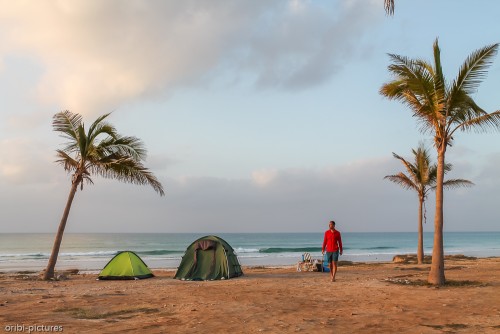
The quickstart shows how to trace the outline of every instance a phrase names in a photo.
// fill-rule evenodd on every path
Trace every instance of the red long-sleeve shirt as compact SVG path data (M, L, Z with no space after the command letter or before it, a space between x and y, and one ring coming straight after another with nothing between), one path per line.
M331 230L327 230L324 235L324 239L322 247L322 249L323 253L326 249L327 252L335 252L340 249L340 252L343 252L343 248L342 244L341 235L339 231L335 230L332 232Z

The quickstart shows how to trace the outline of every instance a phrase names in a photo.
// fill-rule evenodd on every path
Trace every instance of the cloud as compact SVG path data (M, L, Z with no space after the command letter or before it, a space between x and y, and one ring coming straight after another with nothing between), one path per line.
M39 98L45 103L58 105L60 109L70 109L83 114L112 109L129 100L145 96L152 97L168 95L178 87L205 84L215 77L226 75L237 80L240 75L253 77L257 86L301 89L327 81L357 49L357 41L374 20L368 14L376 7L363 1L350 1L348 6L323 4L314 2L280 1L199 1L189 0L177 2L153 1L92 1L87 0L63 1L41 1L34 2L14 1L2 1L0 16L1 39L0 60L7 55L27 55L41 63L44 70L37 85Z
M54 151L48 151L46 146L38 141L27 138L14 138L10 139L0 140L0 152L2 152L0 159L0 184L9 185L26 185L31 184L36 186L42 183L52 183L57 178L54 166L55 155Z
M148 156L144 164L148 169L159 172L160 171L166 170L170 167L179 163L179 161L175 159L173 159L164 154L156 154L152 155L148 155Z
M130 185L95 177L94 184L77 193L68 224L69 231L79 232L282 232L322 231L330 219L335 219L344 232L381 231L416 231L418 197L413 192L405 190L382 178L386 175L402 171L402 165L393 157L359 160L344 164L315 169L267 169L254 171L248 178L230 179L211 177L185 177L177 179L166 177L170 165L177 162L162 156L152 156L148 164L154 166L155 173L163 183L167 195L161 198L150 187ZM11 223L1 227L1 232L53 232L56 228L65 203L70 181L62 169L52 162L53 152L46 152L34 141L25 138L0 141L0 149L3 153L0 163L0 185L7 190L0 195L3 220ZM472 180L477 185L471 188L446 191L445 196L445 230L498 230L496 204L500 199L497 174L498 154L493 154L486 159ZM428 219L425 231L433 231L434 198L432 194L427 201ZM458 161L449 177L471 178L461 172L471 169L468 164ZM29 210L19 210L20 203Z
M252 179L254 183L260 186L265 186L274 181L278 174L279 173L275 170L259 170L252 173Z
M492 153L487 156L485 160L486 160L481 171L480 172L478 177L478 181L483 183L486 186L499 189L498 188L500 185L500 168L499 170L500 162L500 153Z
M13 114L7 117L6 118L4 134L9 132L14 133L24 132L26 134L38 130L46 130L50 127L49 122L53 116L46 112L36 112L31 112L23 114L19 113Z
M500 194L498 190L500 187L500 175L498 167L500 163L500 153L493 153L484 157L484 162L479 165L478 171L476 176L469 178L475 185L470 188L455 190L445 193L445 204L448 208L445 215L446 222L445 227L449 230L499 231L498 216L498 203L500 203Z

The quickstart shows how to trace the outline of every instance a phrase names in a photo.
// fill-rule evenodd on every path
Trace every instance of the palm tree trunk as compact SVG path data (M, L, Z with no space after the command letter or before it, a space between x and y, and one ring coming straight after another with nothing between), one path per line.
M51 255L48 262L43 278L44 280L48 280L54 278L54 273L56 262L58 257L59 251L63 236L67 220L73 200L77 190L78 184L80 183L80 179L77 178L72 184L65 209L61 220L58 229L53 246Z
M443 230L443 187L444 175L445 157L446 145L444 142L438 149L438 153L436 187L436 205L434 225L434 238L431 269L428 278L428 282L435 285L444 285L445 281L444 266Z
M417 260L418 264L422 264L423 262L424 255L423 246L423 207L424 199L421 197L419 197L419 216L418 239Z

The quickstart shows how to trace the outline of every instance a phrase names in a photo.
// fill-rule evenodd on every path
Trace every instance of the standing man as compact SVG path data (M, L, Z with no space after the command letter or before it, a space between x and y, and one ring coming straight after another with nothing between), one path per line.
M337 270L337 266L339 254L342 255L343 251L341 236L340 232L335 229L335 223L333 220L329 222L329 230L326 231L324 235L324 239L322 247L322 254L326 252L327 256L326 257L329 264L331 280L334 283Z

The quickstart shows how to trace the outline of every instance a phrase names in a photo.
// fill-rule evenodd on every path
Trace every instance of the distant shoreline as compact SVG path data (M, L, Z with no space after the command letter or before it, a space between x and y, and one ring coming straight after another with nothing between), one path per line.
M66 269L77 268L83 271L92 271L101 270L118 252L126 250L133 251L151 268L177 268L186 249L194 240L207 234L202 233L172 234L75 234L69 233L64 236L55 269ZM233 248L242 266L295 266L304 253L310 253L314 259L321 259L321 244L323 240L323 233L313 232L309 233L263 233L257 234L247 233L219 234ZM344 254L339 259L356 263L367 262L390 262L396 254L415 254L418 236L416 232L364 233L343 233ZM53 244L54 234L28 234L0 234L0 271L42 271L47 264ZM447 232L445 236L444 255L463 255L482 258L500 255L498 244L500 233L459 233ZM429 234L424 234L424 254L428 256L432 254L433 241Z
M394 257L406 258L405 261L347 261L339 260L339 267L343 267L365 265L399 264L416 264L416 254L399 254ZM297 268L298 259L294 264L274 264L264 265L260 264L252 265L242 265L242 267L252 269L282 269ZM445 261L458 261L467 260L471 261L483 259L500 259L500 256L474 257L461 254L456 254L454 255L445 255ZM79 269L77 265L72 267L56 267L56 271L60 273L66 273L72 271L76 271L80 274L98 274L102 268L84 269ZM31 275L38 274L43 271L45 267L37 269L0 269L0 274L20 274ZM177 267L149 267L152 271L165 272L172 272L176 271ZM425 256L424 262L421 266L429 265L431 262L431 256Z

